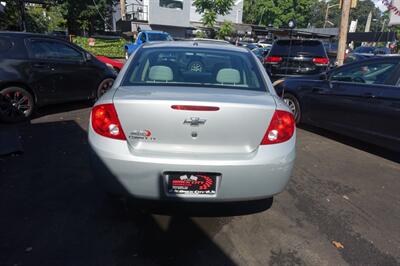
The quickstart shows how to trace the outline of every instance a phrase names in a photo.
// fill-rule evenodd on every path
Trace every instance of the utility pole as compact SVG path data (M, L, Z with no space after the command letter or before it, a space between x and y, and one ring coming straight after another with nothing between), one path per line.
M340 25L339 37L339 41L337 57L337 63L339 66L343 65L344 60L345 56L345 52L347 43L347 38L349 22L349 18L351 5L351 0L343 0L342 3L342 11Z
M23 0L19 0L19 4L21 17L20 24L20 30L24 32L26 32L26 22L25 5L25 1Z
M126 20L126 5L125 0L120 0L120 6L121 20L124 21Z
M326 24L328 23L332 25L334 25L333 23L328 20L329 16L329 9L336 6L339 6L339 4L337 4L329 5L327 2L327 5L326 10L324 23L323 28L326 28Z

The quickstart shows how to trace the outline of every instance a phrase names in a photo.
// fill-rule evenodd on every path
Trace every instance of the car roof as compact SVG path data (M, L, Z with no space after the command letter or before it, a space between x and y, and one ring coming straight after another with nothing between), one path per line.
M366 60L371 61L375 60L378 61L383 59L383 60L387 59L385 60L395 59L400 60L400 55L376 55L367 59L364 60L368 61ZM354 53L354 54L359 55L361 54ZM363 55L362 53L361 55Z
M55 36L45 34L33 33L25 32L7 31L0 31L0 36L6 36L16 38L24 38L35 37L48 38L57 40L61 40L60 39Z
M375 61L379 62L387 60L388 61L398 60L399 62L397 63L400 63L400 55L386 56L379 56L369 57L365 57L361 55L361 56L365 58L365 59L360 60L349 63L341 66L342 67L344 67L356 65L364 63L374 62ZM354 53L350 55L359 55Z
M201 48L219 50L224 50L240 52L251 52L248 48L236 46L233 45L228 43L212 41L200 40L202 41L190 40L185 40L181 41L158 42L150 43L145 43L143 46L144 49L149 48L197 48L195 47Z
M149 30L143 30L140 32L147 33L151 33L166 34L170 34L167 32L163 31Z
M281 39L277 39L274 43L274 44L280 42L288 42L292 41L293 43L304 42L318 42L322 44L323 42L321 40L317 39L309 38L311 39L299 38L291 38L293 39L287 38L279 38Z
M192 38L188 39L182 39L182 41L199 41L210 42L223 43L230 44L229 41L216 39L202 38Z

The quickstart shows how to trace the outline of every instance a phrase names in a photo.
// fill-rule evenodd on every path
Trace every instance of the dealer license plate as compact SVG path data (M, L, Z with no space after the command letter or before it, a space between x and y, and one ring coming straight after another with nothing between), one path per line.
M182 195L216 195L217 180L220 174L214 173L208 173L186 172L168 172L164 173L167 179L167 190L169 194Z

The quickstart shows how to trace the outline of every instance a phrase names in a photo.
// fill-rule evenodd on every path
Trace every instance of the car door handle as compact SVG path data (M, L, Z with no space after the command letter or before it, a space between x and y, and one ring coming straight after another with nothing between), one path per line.
M44 63L33 63L32 67L33 66L35 68L47 68L48 66L48 64Z
M367 98L375 98L376 97L373 93L367 92L369 93L365 93L361 95L362 97Z
M314 87L313 89L312 87L312 92L316 93L320 93L326 91L326 90L322 88Z

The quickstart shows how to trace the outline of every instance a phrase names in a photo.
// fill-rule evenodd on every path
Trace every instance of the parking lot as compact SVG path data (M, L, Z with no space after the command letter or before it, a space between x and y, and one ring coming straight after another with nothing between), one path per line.
M272 208L253 214L244 215L252 205L228 208L233 216L216 217L210 209L210 217L192 217L174 212L170 215L151 214L136 207L139 203L123 202L109 199L99 188L90 171L87 138L87 129L90 106L86 102L42 109L39 116L28 123L15 126L24 152L0 157L0 265L248 265L400 265L400 181L400 159L398 154L331 133L310 128L298 129L297 158L292 178L285 192L275 197Z

